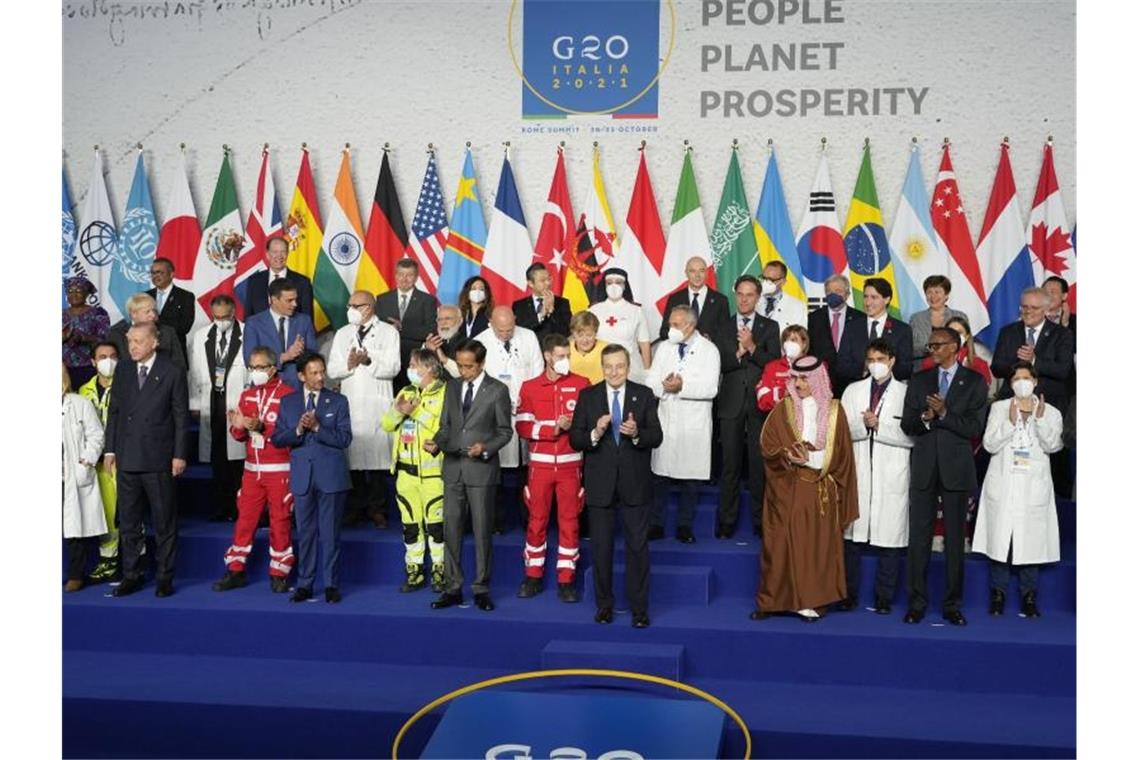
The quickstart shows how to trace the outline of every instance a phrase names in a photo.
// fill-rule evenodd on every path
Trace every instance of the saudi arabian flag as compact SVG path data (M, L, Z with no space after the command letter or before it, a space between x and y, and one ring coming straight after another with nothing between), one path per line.
M896 294L898 290L895 280L890 247L885 230L871 163L870 151L868 144L864 149L861 166L844 230L844 240L855 307L863 310L863 285L868 278L879 277L886 279ZM889 312L891 316L901 319L897 298L892 300Z
M364 248L365 234L351 177L350 156L347 148L343 154L334 192L334 197L324 231L322 252L317 260L313 280L314 299L319 303L333 328L338 329L347 324L347 307L350 296L355 287L361 260L367 257Z
M754 233L737 152L733 148L717 213L710 240L714 264L723 282L735 282L736 278L744 274L760 275L760 269L756 237ZM735 299L729 298L730 312L736 312Z
M659 310L663 310L665 302L670 294L684 286L687 280L685 271L686 261L695 256L701 256L711 267L713 263L712 251L702 210L691 157L691 150L686 150L676 195L663 263L660 271L659 290L657 294ZM716 288L715 270L710 269L707 278L708 286Z

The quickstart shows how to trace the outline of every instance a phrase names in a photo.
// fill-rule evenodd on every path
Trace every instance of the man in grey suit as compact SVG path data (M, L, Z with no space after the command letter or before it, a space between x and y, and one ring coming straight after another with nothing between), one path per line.
M482 343L469 339L458 346L455 360L461 377L451 381L446 391L439 431L424 447L430 453L443 452L445 569L446 573L445 591L431 604L433 609L440 609L463 603L462 545L466 515L470 512L476 546L476 571L472 586L476 607L488 612L494 608L489 591L492 543L492 518L500 472L498 452L512 439L511 404L507 386L483 372L487 349Z

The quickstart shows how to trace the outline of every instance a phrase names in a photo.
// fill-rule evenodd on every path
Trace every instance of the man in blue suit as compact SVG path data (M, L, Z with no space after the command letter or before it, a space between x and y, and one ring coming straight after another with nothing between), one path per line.
M326 603L340 602L338 570L340 530L347 494L351 487L346 451L352 440L349 406L345 396L324 387L326 367L321 354L309 353L298 360L298 371L302 381L300 392L287 395L281 400L276 427L271 437L274 446L290 449L290 489L293 496L297 528L298 580L291 602L301 602L310 599L316 570L316 543L319 535Z
M270 308L248 318L244 326L243 345L244 360L248 366L255 346L269 346L278 352L278 373L285 382L295 389L299 387L297 359L304 354L317 352L318 346L312 319L306 314L298 311L298 287L289 279L277 279L269 285Z

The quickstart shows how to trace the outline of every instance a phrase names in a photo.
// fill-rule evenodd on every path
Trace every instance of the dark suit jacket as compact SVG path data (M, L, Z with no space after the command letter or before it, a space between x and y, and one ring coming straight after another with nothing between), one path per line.
M138 385L138 365L126 354L117 364L111 390L106 431L105 453L114 453L118 469L130 472L170 472L172 458L188 460L189 444L188 386L185 369L177 367L167 353L159 351L141 390Z
M400 341L401 373L406 372L411 351L422 346L425 338L436 330L436 312L438 305L436 298L414 287L403 319L399 316L399 292L396 288L377 297L376 314L381 320L391 323L392 319L400 321Z
M568 337L570 332L571 311L569 301L561 296L555 296L555 305L551 314L543 321L539 322L532 295L528 295L515 301L512 306L516 319L516 324L534 331L540 343L547 334L560 334Z
M268 285L269 281L269 270L265 269L254 273L246 281L245 297L243 301L244 317L247 322L252 315L269 309ZM298 297L298 311L313 318L314 314L313 305L313 291L311 281L302 273L286 268L286 277L296 285Z
M959 365L946 397L947 412L944 418L933 418L928 429L920 418L926 407L926 397L938 392L938 367L918 372L908 381L901 426L903 432L914 438L915 442L910 454L911 488L928 490L938 486L955 491L972 491L978 484L971 439L982 438L988 416L987 387L980 373Z
M824 360L827 364L833 392L835 398L840 398L847 385L862 377L865 364L862 354L857 357L852 343L859 340L865 349L866 337L866 314L851 306L847 307L844 317L844 327L837 352L832 341L830 321L831 317L829 308L825 305L811 312L808 318L808 327L810 347L809 354Z
M465 390L462 379L453 379L448 382L439 429L433 439L444 454L443 477L444 483L474 486L488 486L498 484L500 479L499 451L511 441L513 430L511 420L511 402L507 386L498 380L484 374L465 419L462 410L462 397ZM484 456L478 460L465 454L468 447L478 442L484 443Z
M721 365L722 379L716 400L717 416L728 420L744 414L761 415L756 403L755 390L767 363L781 356L778 323L755 312L750 326L756 349L737 360L736 353L737 342L735 336L736 316L728 319L726 334L721 346Z
M307 401L307 391L302 388L281 398L276 424L270 440L276 447L290 448L290 489L295 496L304 496L312 487L323 493L347 491L352 488L346 451L352 440L351 424L348 401L343 395L327 388L321 390L317 400L316 411L319 427L316 432L305 431L299 437L296 431Z
M1067 409L1071 379L1074 368L1075 339L1069 329L1046 319L1041 325L1036 339L1034 366L1039 375L1037 392L1064 414ZM999 333L991 367L995 377L1004 381L998 398L1007 398L1013 395L1008 380L1012 365L1018 361L1017 351L1025 342L1025 324L1020 320L1003 327Z
M725 295L709 287L706 292L706 296L701 306L696 330L716 344L723 340L725 324L730 318L728 301ZM691 296L687 285L670 295L667 300L658 339L663 340L667 339L669 328L668 318L672 308L678 305L691 305Z
M632 413L638 428L638 440L636 444L627 436L621 436L620 444L613 442L612 428L608 428L595 446L591 440L591 433L600 417L611 413L609 387L604 381L585 389L580 393L569 433L571 446L584 453L584 483L586 504L597 507L610 507L618 500L627 505L638 506L650 503L653 496L651 465L651 451L662 444L663 434L657 411L658 401L649 387L627 380L621 406L624 417ZM620 426L621 420L610 422Z
M158 325L159 339L158 344L158 351L169 356L173 363L185 372L188 368L188 364L185 347L176 330L169 325L160 323ZM131 325L125 320L121 320L109 329L107 339L116 345L120 359L129 358L127 333Z
M885 316L880 321L880 338L890 343L894 349L896 357L892 374L895 379L906 381L911 377L913 369L913 334L909 324L893 317ZM845 386L862 378L865 374L865 360L866 346L870 342L868 334L870 319L864 312L857 312L852 320L847 323L852 332L848 341L846 333L841 340L841 350L850 353L839 362L840 366L847 368L858 367L858 373L853 377L844 376ZM828 325L828 338L830 342L830 325Z
M460 327L457 337L464 338L473 338L489 327L489 321L486 309L482 309L476 316L472 323L471 331L468 335L466 321L465 317L461 317Z
M274 349L278 354L291 345L297 336L301 336L307 351L318 352L318 344L312 321L307 314L296 312L287 322L285 347L282 346L272 311L264 310L245 321L245 332L242 343L243 357L248 365L253 350L259 346L267 346ZM278 356L278 368L283 381L298 390L301 385L297 375L295 360L283 364Z
M185 352L187 338L195 323L197 304L193 293L176 285L172 285L170 294L159 314L159 323L169 325L175 329L182 343ZM151 288L145 292L157 300L157 288Z

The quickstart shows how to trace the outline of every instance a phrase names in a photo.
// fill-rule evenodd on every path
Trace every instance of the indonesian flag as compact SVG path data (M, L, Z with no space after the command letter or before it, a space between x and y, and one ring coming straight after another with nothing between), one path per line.
M567 254L576 249L577 239L571 202L567 184L563 152L559 147L555 167L533 257L533 262L545 264L551 276L553 293L563 295L564 281L567 277L577 279L573 271L567 271Z
M1026 239L1032 260L1035 284L1040 285L1050 276L1063 277L1069 284L1067 299L1071 311L1076 312L1076 259L1054 165L1052 143L1046 143L1039 177L1026 231Z
M482 275L490 284L497 303L509 304L526 294L526 283L525 270L532 260L533 250L508 156L504 156L496 197L483 258Z
M197 296L199 308L196 313L195 325L207 324L210 300L219 292L234 296L232 285L239 258L245 246L245 239L238 205L237 196L227 150L224 154L223 161L196 257L191 280L184 286Z
M984 284L977 256L950 156L950 147L947 142L943 147L943 153L930 208L931 221L940 244L947 251L948 276L951 283L951 306L967 315L972 334L977 335L988 326L990 321Z
M374 288L358 280L357 288L367 289L377 294L387 291L394 278L396 262L405 255L408 244L408 236L390 165L388 152L385 151L373 199L366 237L365 247L381 279L379 284Z
M625 269L629 275L629 283L634 300L641 304L651 336L658 333L662 319L662 308L657 302L660 292L661 274L665 259L666 245L656 201L647 167L644 150L642 150L637 174L627 213L625 235L615 265Z
M701 256L708 265L707 282L708 288L715 288L716 284L712 250L701 206L691 158L691 150L686 150L675 200L673 214L660 275L660 283L657 295L657 308L663 314L666 302L671 294L685 286L687 282L686 269L687 261L695 256Z
M195 264L202 234L192 196L186 167L185 154L179 156L179 170L174 174L167 205L168 216L160 231L156 258L168 258L174 265L175 277L181 287L188 287L193 278Z

